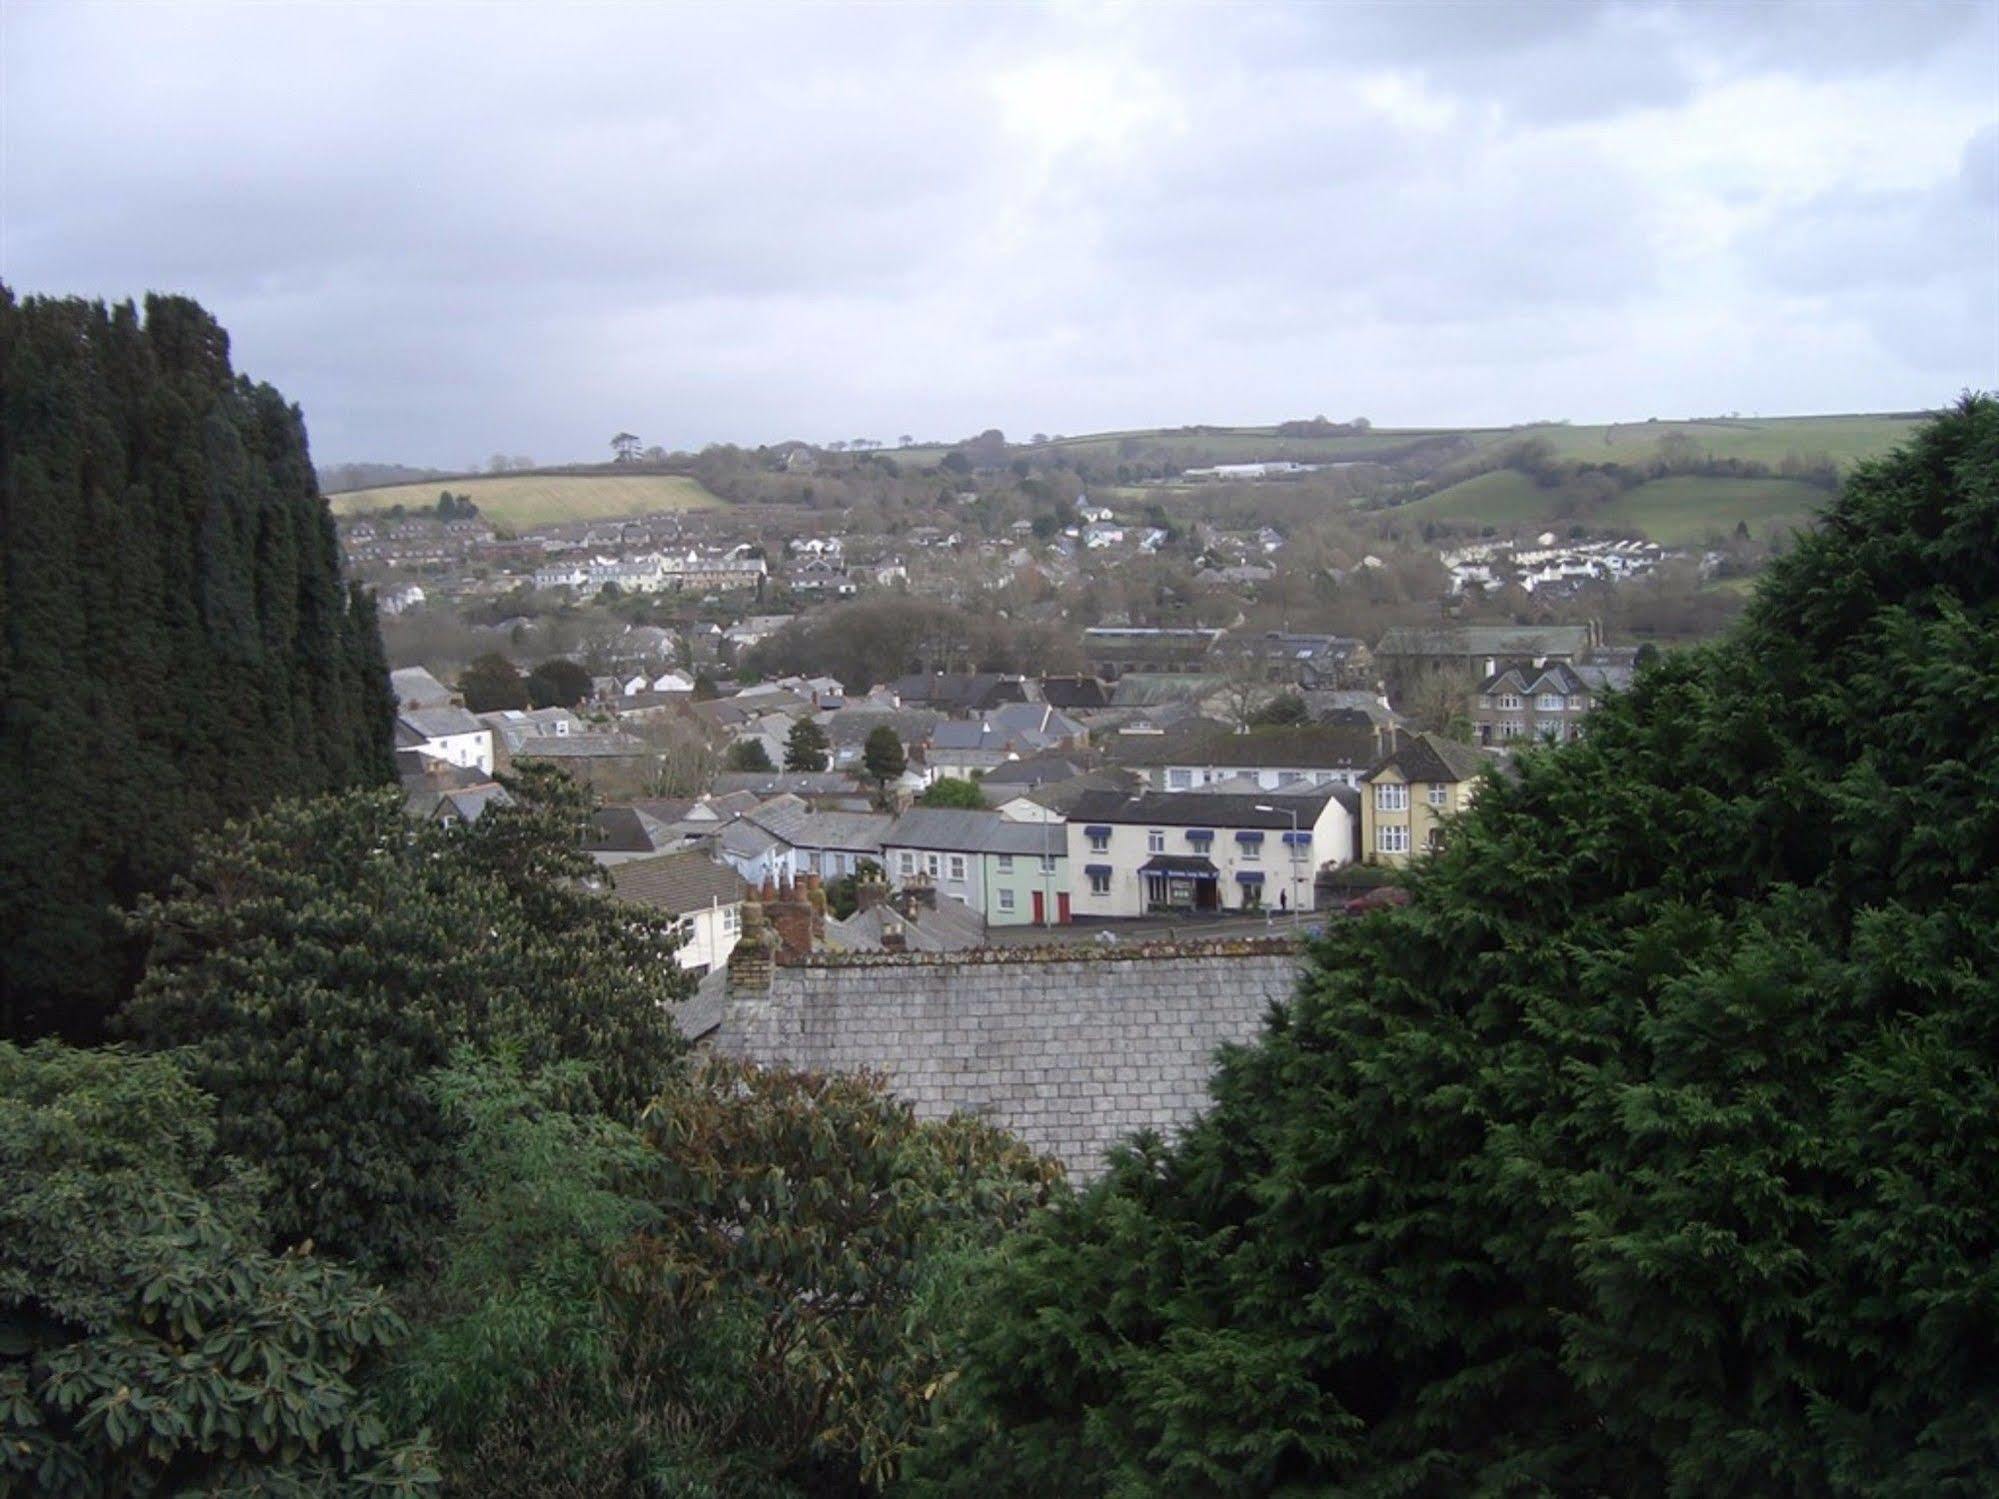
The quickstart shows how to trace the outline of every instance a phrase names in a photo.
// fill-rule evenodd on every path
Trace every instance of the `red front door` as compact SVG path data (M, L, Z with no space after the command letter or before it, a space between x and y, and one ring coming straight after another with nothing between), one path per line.
M1069 924L1071 920L1070 895L1066 892L1058 892L1057 896L1058 914L1057 918L1058 924Z
M1045 906L1043 893L1035 890L1032 894L1032 918L1035 925L1045 924Z

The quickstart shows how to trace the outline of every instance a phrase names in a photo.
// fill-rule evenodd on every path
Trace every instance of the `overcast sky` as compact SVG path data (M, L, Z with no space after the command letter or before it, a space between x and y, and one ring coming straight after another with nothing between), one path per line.
M1406 424L1918 408L1999 381L1999 9L1989 4L1086 6L91 5L0 1L0 275L19 293L192 293L231 329L238 365L303 404L319 460L380 459L458 467L499 450L551 461L599 457L620 427L659 444L1047 432L1325 415Z

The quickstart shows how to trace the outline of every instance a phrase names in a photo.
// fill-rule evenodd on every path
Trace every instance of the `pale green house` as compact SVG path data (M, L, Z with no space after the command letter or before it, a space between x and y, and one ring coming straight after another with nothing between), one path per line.
M990 833L988 845L982 852L985 920L989 926L1068 924L1070 917L1066 826L1059 823L1019 823L1002 820Z

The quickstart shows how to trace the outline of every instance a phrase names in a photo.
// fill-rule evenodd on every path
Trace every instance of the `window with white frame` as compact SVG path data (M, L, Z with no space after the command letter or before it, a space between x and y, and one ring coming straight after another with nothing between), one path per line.
M1508 740L1520 737L1524 732L1524 721L1515 719L1501 721L1499 725L1499 732L1501 739Z
M906 850L899 853L899 872L906 877L914 875L916 867L914 853Z
M1054 874L1056 866L1056 858L1051 855L1042 855L1039 859L1039 869L1042 874Z
M721 921L722 929L725 934L734 934L740 932L741 916L741 909L739 905L730 905L723 908Z
M1433 808L1442 808L1448 806L1449 794L1448 784L1442 783L1431 783L1427 789L1427 801L1429 806Z
M1165 832L1160 829L1149 829L1147 835L1147 847L1149 853L1157 854L1165 852Z
M1408 853L1410 845L1410 829L1405 825L1383 826L1377 827L1377 851L1386 854Z
M1511 693L1499 694L1497 707L1504 711L1519 710L1523 704L1519 695Z
M1238 858L1241 863L1261 863L1262 844L1260 841L1238 843Z
M1552 693L1544 693L1538 697L1536 705L1539 712L1564 712L1568 704L1566 697L1560 694Z
M1090 849L1092 853L1103 853L1108 851L1110 839L1110 833L1108 829L1092 829L1088 834Z
M1089 875L1090 885L1090 890L1093 895L1106 895L1110 893L1111 879L1109 872L1098 870L1092 870Z
M1012 912L1015 908L1015 892L1010 888L1002 888L998 891L997 898L998 909L1003 912Z
M955 882L962 882L966 877L967 864L965 855L960 854L950 854L948 858L948 878Z
M1375 786L1375 807L1378 812L1398 812L1408 810L1408 786L1402 783L1383 783Z
M1182 790L1190 788L1193 783L1193 772L1188 769L1180 769L1176 768L1167 770L1167 785L1170 790Z
M935 852L927 852L924 857L925 865L925 872L934 880L940 875L940 856Z
M1011 873L1013 869L1013 856L1009 854L999 854L997 858L997 866L999 871L1005 873Z
M1309 851L1309 846L1304 840L1288 842L1287 846L1290 860L1294 864L1299 864L1305 862Z

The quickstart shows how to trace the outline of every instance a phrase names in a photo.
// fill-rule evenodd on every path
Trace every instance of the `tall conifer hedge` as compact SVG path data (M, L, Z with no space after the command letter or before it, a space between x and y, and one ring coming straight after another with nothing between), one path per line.
M233 374L224 330L191 300L149 296L144 306L16 297L0 286L0 831L0 1028L14 1037L52 1032L90 1039L135 979L141 957L116 914L182 867L195 834L278 796L380 782L392 777L393 710L372 602L343 581L333 521L317 487L300 412L271 388Z
M1334 928L1317 946L1297 999L1221 1068L1208 1117L1173 1146L1141 1141L1081 1200L999 1251L962 1335L966 1369L916 1488L936 1494L1992 1494L1999 1475L1999 404L1975 397L1935 422L1907 450L1856 475L1812 534L1770 572L1740 629L1718 645L1666 657L1594 718L1585 741L1521 755L1517 777L1493 781L1411 883L1411 905Z

